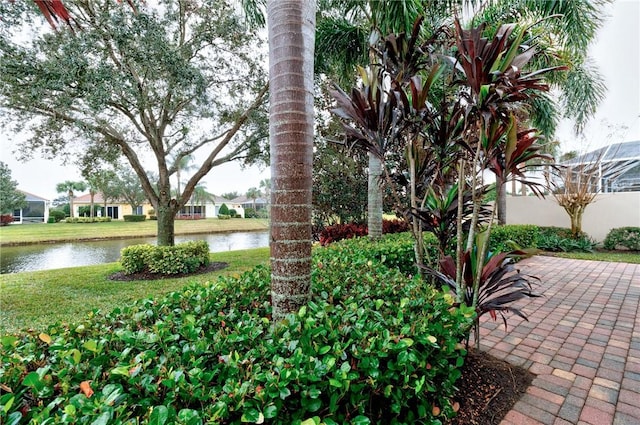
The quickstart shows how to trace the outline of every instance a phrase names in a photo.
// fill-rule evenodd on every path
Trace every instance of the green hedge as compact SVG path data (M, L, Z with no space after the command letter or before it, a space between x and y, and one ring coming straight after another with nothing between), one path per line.
M632 250L640 250L640 227L624 227L613 229L608 233L604 241L604 245L605 249L613 250L622 247Z
M374 259L379 261L388 267L397 269L407 275L415 275L417 272L414 247L414 240L411 233L405 232L385 235L377 241L372 241L368 236L341 240L330 245L335 245L334 249L340 252L338 255L350 257L360 252L366 252L369 259ZM426 264L436 267L438 259L438 242L434 235L430 233L424 233L423 237L427 253L425 260Z
M105 315L93 315L71 326L53 325L44 332L2 337L0 380L7 389L0 397L0 423L137 424L267 423L272 424L397 424L438 423L453 414L452 398L465 356L464 344L460 343L473 321L473 312L455 308L453 299L394 269L387 268L367 250L355 250L347 257L338 245L315 250L313 258L313 299L302 309L275 326L271 321L269 270L261 266L236 278L222 278L214 283L198 284L154 300L143 300ZM94 394L88 398L80 389L89 384Z
M125 222L142 222L146 220L146 215L124 215L123 217Z
M489 242L489 248L491 252L508 252L520 248L533 248L537 247L537 242L539 234L539 227L534 225L500 225L492 227Z
M194 272L203 266L209 264L209 249L208 244L204 241L192 241L172 246L161 246L159 247L147 244L129 246L122 249L120 262L124 270L125 274L131 274L143 272L156 273L166 275Z
M97 223L109 222L112 220L111 217L72 217L74 218L69 217L65 219L66 224L67 223L72 223L76 224Z

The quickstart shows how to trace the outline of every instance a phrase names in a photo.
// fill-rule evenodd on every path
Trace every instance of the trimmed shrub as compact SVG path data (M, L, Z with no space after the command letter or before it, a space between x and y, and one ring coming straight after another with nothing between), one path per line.
M236 425L262 422L278 425L322 422L327 425L380 423L391 424L439 423L454 413L452 399L466 352L461 342L475 317L472 311L453 308L455 300L372 259L368 251L354 251L352 256L341 256L341 248L334 245L314 251L313 298L307 305L275 326L271 319L269 270L261 266L236 278L221 278L215 283L200 283L156 299L146 299L104 315L98 314L70 326L52 325L44 332L2 337L0 378L6 390L1 397L0 421L8 423L168 423L193 424L206 422Z
M49 212L49 218L54 218L55 222L59 222L65 219L66 215L64 211L57 209L51 209Z
M336 243L335 252L339 251L339 255L346 257L351 257L363 251L368 259L378 261L390 268L397 269L407 276L412 276L417 274L413 236L409 233L399 233L395 234L384 235L380 240L373 241L367 237L360 237L341 241ZM423 237L428 257L424 259L425 263L433 267L437 266L438 256L438 242L434 235L430 233L425 233ZM334 243L329 246L333 247Z
M227 214L218 214L217 218L223 220L227 220L231 218L231 216Z
M509 252L516 249L537 248L537 242L540 230L538 226L532 225L500 225L492 227L489 242L489 248L490 252Z
M237 211L234 209L229 209L229 213L230 217L235 218L237 214Z
M13 215L11 214L3 214L5 215L0 215L0 226L6 226L14 221Z
M65 220L66 223L78 224L95 223L110 222L112 218L108 217L76 217L70 218L72 217L67 217Z
M640 250L640 227L623 227L621 228L616 228L609 231L604 241L604 248L610 250L619 249L620 246L634 251Z
M399 233L406 232L410 230L409 225L405 220L399 219L394 219L392 220L383 220L382 225L382 230L383 234Z
M123 215L124 221L127 222L142 222L146 220L146 215Z
M126 247L121 250L121 255L120 262L124 270L124 274L131 274L143 272L148 269L148 257L155 246L148 244L141 244L137 245L133 245Z
M244 211L245 218L258 218L258 215L256 211L252 208L245 208Z
M229 215L229 210L228 206L224 203L220 206L218 213L218 215Z
M155 273L165 275L169 275L194 272L203 266L209 264L209 249L208 244L204 241L191 241L173 246L161 246L159 247L147 244L137 245L130 246L122 249L120 262L126 274L145 272Z

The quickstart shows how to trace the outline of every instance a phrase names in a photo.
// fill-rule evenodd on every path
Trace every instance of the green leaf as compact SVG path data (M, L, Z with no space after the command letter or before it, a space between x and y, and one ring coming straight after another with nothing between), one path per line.
M269 419L274 418L277 416L278 410L276 406L274 405L269 405L264 408L264 414L265 418Z
M108 425L109 422L111 418L111 412L109 411L105 411L95 420L90 424L93 425Z
M128 377L129 375L129 367L127 366L119 366L115 368L113 368L110 372L110 374L115 375L119 375Z
M159 406L155 406L149 418L149 425L161 425L165 424L168 418L168 411L167 406L161 405Z
M7 425L19 425L22 418L22 414L19 412L14 412L10 414L8 418Z
M408 338L404 338L399 341L403 343L407 346L405 347L409 347L413 345L414 341L412 339Z
M253 408L249 408L244 411L242 417L241 416L241 421L245 423L253 423L260 424L264 423L264 418L265 420L263 413Z
M357 416L352 420L351 424L356 425L367 425L371 423L369 418L365 416L361 415L358 416Z
M67 354L73 361L76 365L80 363L81 359L81 354L79 350L77 349L71 349Z
M7 393L0 397L0 404L4 413L8 413L15 400L15 396L11 393Z
M178 419L186 425L197 425L202 423L199 413L195 410L191 409L181 409L178 414Z
M336 379L331 378L329 381L330 385L333 386L337 388L342 388L342 382Z
M323 355L327 353L331 350L331 347L327 345L322 347L318 350L318 354L320 355Z
M36 388L40 388L42 387L42 383L40 379L40 377L37 372L30 372L29 374L25 376L22 383L26 386Z
M98 352L98 346L97 341L93 340L87 340L82 346L86 349L93 352Z
M316 417L305 419L307 420L302 421L300 425L320 425L320 418L316 416Z
M19 338L14 336L12 336L6 335L8 336L3 336L0 340L2 345L7 348L16 346L18 344Z

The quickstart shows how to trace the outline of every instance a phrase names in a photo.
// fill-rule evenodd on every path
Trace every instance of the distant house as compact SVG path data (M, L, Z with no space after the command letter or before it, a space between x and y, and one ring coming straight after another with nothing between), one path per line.
M49 216L49 207L50 201L41 197L21 190L17 190L25 195L27 206L23 208L14 210L13 217L14 223L22 224L25 223L46 223Z
M246 197L247 196L241 196L234 199L233 202L240 205L244 208L250 208L254 209L258 211L262 209L266 209L268 205L268 200L263 197L259 197L254 200Z
M640 192L640 140L614 144L586 153L570 160L564 162L563 165L573 166L594 164L598 164L598 179L594 190L602 193L619 192Z
M217 217L220 206L224 203L231 209L235 209L237 213L244 217L244 210L240 204L214 195L212 198L204 202L196 203L193 199L185 205L176 215L176 219L199 219ZM115 220L122 220L124 215L150 215L149 211L153 210L153 207L147 200L133 212L129 204L122 200L108 202L105 209L103 197L98 192L94 196L94 207L96 212L95 216L108 216ZM74 216L81 216L79 213L80 208L90 206L90 194L74 197Z
M130 205L126 201L118 200L114 201L110 200L105 205L103 197L99 192L94 195L94 206L95 216L100 217L110 217L115 220L122 220L125 215L147 215L149 211L153 209L152 205L147 200L133 211ZM81 207L87 207L91 205L91 198L90 194L86 194L73 198L74 210L74 216L78 217L83 216L88 216L88 213L80 214L79 211Z

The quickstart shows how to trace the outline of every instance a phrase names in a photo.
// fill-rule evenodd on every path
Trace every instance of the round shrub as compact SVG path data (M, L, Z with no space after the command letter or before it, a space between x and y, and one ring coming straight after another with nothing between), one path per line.
M197 270L201 267L209 264L209 248L206 241L192 241L172 246L156 246L148 244L133 245L122 249L120 262L124 270L125 274L130 274L148 271L149 272L165 275L169 275L185 273L191 273Z
M613 229L608 233L604 241L604 245L605 249L613 250L622 247L632 250L640 250L640 227L624 227Z
M49 212L49 218L54 218L55 222L59 222L65 219L66 215L64 211L57 209L51 209Z

